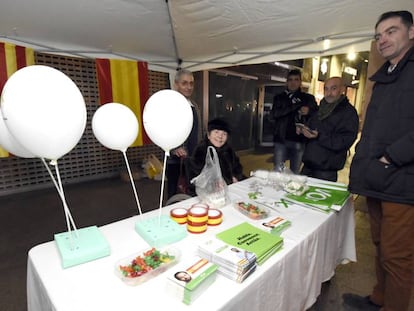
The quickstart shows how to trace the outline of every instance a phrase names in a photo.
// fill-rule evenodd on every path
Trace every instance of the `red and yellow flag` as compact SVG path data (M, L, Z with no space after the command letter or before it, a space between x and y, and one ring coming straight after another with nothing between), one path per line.
M22 68L34 64L34 50L13 44L0 42L0 94L7 80L13 73ZM9 153L5 150L0 147L0 157L8 157Z
M114 102L124 104L132 110L136 116L139 124L139 131L138 136L132 146L140 146L151 143L149 138L144 131L142 119L142 114L144 106L149 97L148 66L146 62L141 62L124 60L104 59L96 59L96 65L100 104Z

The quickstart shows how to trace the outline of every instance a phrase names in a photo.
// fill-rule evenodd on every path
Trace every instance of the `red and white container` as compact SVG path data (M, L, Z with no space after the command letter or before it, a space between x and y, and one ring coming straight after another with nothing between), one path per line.
M204 233L207 229L208 227L207 222L201 223L194 223L188 220L187 223L187 228L188 232L193 233Z
M223 215L221 211L220 210L211 208L211 209L208 210L208 219L207 224L210 226L214 226L218 225L222 223Z
M206 231L207 230L208 214L208 205L200 203L199 203L192 205L190 209L188 210L187 219L187 230L192 233L202 233Z
M170 216L173 220L179 224L185 224L187 221L187 217L188 213L187 209L183 208L172 208L170 212Z

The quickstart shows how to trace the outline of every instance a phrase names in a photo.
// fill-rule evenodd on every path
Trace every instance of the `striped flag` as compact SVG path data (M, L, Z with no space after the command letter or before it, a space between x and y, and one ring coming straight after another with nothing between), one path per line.
M13 73L22 68L34 64L34 50L13 44L0 42L0 94L7 80ZM8 157L9 153L5 150L0 147L0 157Z
M106 103L115 102L123 104L130 108L136 116L139 124L139 131L138 136L132 146L140 146L151 143L150 139L145 133L142 120L142 114L144 106L149 97L148 66L146 62L141 62L124 60L104 59L96 59L96 66L100 103L101 105Z

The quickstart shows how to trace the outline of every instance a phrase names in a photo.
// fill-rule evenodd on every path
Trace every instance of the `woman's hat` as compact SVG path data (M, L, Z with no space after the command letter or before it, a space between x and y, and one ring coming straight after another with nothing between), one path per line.
M210 120L208 123L208 132L212 131L213 130L221 130L226 132L229 134L231 134L231 129L229 124L223 119L219 118L217 118Z

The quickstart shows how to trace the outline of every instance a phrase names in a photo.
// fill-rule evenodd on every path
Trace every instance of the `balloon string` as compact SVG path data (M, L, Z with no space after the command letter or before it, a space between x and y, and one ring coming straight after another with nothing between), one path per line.
M60 194L61 194L61 198L63 203L66 217L66 219L68 230L70 245L70 249L73 250L74 248L73 240L69 220L69 215L70 213L67 206L65 197L63 192L63 188L61 180L60 175L58 168L57 162L51 161L51 164L55 166L55 169L59 187L61 191Z
M141 219L142 221L142 212L138 197L137 193L133 179L128 161L127 156L125 151L122 151L127 168L130 179L134 194L136 202Z
M69 209L64 195L63 188L63 187L58 185L56 181L52 172L46 162L44 158L41 158L42 161L48 172L59 195L61 199L63 204L68 231L69 232L71 231L69 221L70 221L75 231L76 237L78 237L77 227L76 226L73 219ZM58 178L60 179L59 170L58 172L57 162L55 165ZM60 184L61 185L61 181Z
M162 179L160 195L159 204L159 216L158 223L160 227L161 217L162 205L164 190L165 180L165 176L166 168L167 158L169 154L170 153L165 152L163 166Z

